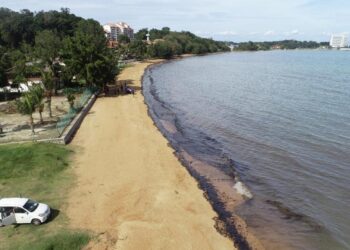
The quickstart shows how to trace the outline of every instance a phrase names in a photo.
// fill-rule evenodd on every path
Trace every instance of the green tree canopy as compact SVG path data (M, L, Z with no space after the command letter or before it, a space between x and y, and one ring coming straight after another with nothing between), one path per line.
M68 9L62 8L61 11L41 11L37 13L30 12L29 10L23 10L19 12L16 12L6 8L0 8L0 44L8 48L18 48L23 42L33 46L35 42L35 34L46 29L57 33L57 36L61 38L73 35L78 23L82 18L76 16L70 13Z
M38 32L35 38L35 49L36 61L40 62L42 70L48 70L48 69L52 72L53 76L53 80L55 92L59 87L61 66L60 63L61 58L60 57L60 53L63 47L63 43L57 33L50 30L43 30L45 31Z
M173 57L174 53L173 49L173 45L171 42L167 41L157 41L157 42L151 45L148 52L151 57L162 58L169 59Z
M72 71L73 74L80 80L88 86L92 86L94 85L101 86L113 80L117 71L117 61L111 50L107 48L104 32L101 26L98 22L90 19L79 22L75 35L71 38L65 40L64 58L67 65Z
M11 65L10 59L8 54L5 49L1 48L0 49L0 87L3 87L7 85L8 83L8 70L10 69Z
M149 33L150 33L150 39L155 43L148 47L148 55L151 57L169 58L174 55L178 55L186 53L195 54L200 54L216 52L221 51L228 51L229 47L223 42L215 41L211 39L201 38L189 32L179 32L171 31L169 27L165 27L160 30L156 29L151 29ZM142 29L134 35L137 40L145 40L148 29ZM169 50L170 47L172 51Z
M256 42L249 42L239 43L235 50L245 50L249 51L260 50L281 49L313 49L318 48L322 46L329 46L329 42L320 42L320 43L312 41L305 41L287 40L281 40L283 41L278 41Z
M136 40L145 40L147 39L148 29L146 28L142 28L144 29L140 29L137 33L136 32L134 36Z
M17 48L23 42L33 44L35 35L35 27L34 14L28 10L23 10L19 12L21 13L15 12L7 9L1 8L0 13L4 15L1 19L0 26L1 41L4 46L11 48Z
M37 86L32 87L31 91L34 99L35 99L35 105L38 110L40 118L40 122L42 125L43 121L43 118L42 113L44 109L44 102L45 92L43 88L39 85L35 85Z
M130 43L130 38L127 36L123 34L119 34L121 35L118 35L117 40L119 43L126 44Z
M44 89L45 96L47 100L47 104L49 112L49 116L52 117L52 113L51 104L52 96L54 88L54 84L53 75L52 71L50 69L46 71L42 70L41 74L42 82Z
M147 53L147 46L144 41L139 40L135 40L131 42L129 46L129 52L131 56L139 60L141 60L145 58Z
M150 33L150 38L151 40L162 39L162 38L170 33L170 28L166 27L164 27L160 30L156 29L152 29L148 32Z
M59 36L54 32L50 30L43 30L45 31L38 32L35 38L35 53L37 57L38 58L43 61L44 64L48 67L52 68L54 64L59 58L61 49L62 49L62 42Z

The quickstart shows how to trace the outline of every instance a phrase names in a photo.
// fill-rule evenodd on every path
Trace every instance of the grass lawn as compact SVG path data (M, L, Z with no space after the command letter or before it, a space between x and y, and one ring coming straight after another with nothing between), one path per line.
M26 144L0 145L0 197L27 197L48 204L52 210L52 218L46 223L40 226L26 225L16 225L0 228L0 249L34 249L38 250L47 249L65 249L69 250L80 249L89 242L90 237L88 233L69 230L68 226L68 219L62 211L66 205L65 200L69 187L73 180L71 170L69 167L69 157L74 153L69 147L61 145L45 143L29 143Z

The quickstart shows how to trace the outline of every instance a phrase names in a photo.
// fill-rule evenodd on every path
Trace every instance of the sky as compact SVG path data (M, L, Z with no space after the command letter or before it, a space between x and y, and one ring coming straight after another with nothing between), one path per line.
M92 18L97 20L101 23L125 21L136 30L143 28L160 28L166 26L177 31L187 30L203 37L209 37L220 40L231 41L268 41L286 39L329 41L331 34L350 33L350 0L344 0L143 0L21 0L0 0L0 6L15 10L28 9L32 11L49 10L59 10L62 6L70 9L72 13L85 18Z

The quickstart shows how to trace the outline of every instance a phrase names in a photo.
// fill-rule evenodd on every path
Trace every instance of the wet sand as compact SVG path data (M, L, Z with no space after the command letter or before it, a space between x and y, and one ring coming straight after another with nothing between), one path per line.
M123 70L117 79L132 81L132 85L137 90L135 96L130 95L117 97L110 97L98 98L72 142L76 152L73 164L76 177L76 182L70 193L66 211L72 228L91 230L98 237L89 244L88 248L95 249L235 249L232 240L218 233L214 226L217 215L212 208L195 181L177 159L167 141L154 125L152 119L148 116L147 109L141 91L141 78L146 67L158 61L151 62L137 63Z

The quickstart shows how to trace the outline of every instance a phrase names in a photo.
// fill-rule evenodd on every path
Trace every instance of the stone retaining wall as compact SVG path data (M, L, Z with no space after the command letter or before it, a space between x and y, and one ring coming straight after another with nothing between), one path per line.
M88 113L96 100L97 96L97 93L96 93L91 96L86 104L76 117L73 120L70 124L64 131L60 138L61 139L63 144L67 144L70 143L74 136L76 132L79 128L83 121L85 117Z

